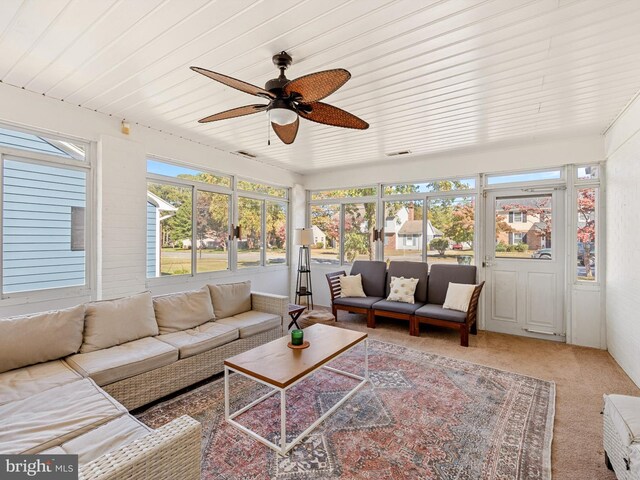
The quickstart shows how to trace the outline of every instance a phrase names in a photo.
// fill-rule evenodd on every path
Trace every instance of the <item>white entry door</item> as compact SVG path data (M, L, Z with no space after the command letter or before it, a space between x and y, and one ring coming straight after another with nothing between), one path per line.
M485 328L491 331L563 341L565 329L564 312L564 275L565 265L564 244L564 190L537 191L533 193L522 190L488 192L486 210L487 225L484 262L486 283L485 304Z

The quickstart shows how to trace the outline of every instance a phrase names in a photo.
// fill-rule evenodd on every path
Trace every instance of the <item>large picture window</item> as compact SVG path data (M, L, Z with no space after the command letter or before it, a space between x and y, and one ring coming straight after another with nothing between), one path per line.
M85 146L62 140L56 140L29 133L0 128L0 152L2 159L0 170L2 189L2 269L0 277L2 295L69 287L83 287L87 285L87 237L86 230L89 223L87 217L89 166L85 158Z
M232 177L221 173L205 171L152 159L147 163L148 177L147 208L147 278L177 275L191 275L273 265L287 265L288 189L246 180L237 180L237 193L234 192L234 181Z

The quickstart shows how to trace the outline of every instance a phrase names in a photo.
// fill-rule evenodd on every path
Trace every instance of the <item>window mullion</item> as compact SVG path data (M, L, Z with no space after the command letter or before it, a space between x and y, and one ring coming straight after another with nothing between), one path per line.
M191 226L192 230L191 267L191 276L195 276L197 271L197 264L196 266L197 258L198 245L197 234L197 190L195 186L192 186L192 217Z

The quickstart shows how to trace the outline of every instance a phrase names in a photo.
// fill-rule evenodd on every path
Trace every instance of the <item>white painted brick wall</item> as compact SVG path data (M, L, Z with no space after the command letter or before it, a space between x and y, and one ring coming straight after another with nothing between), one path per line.
M640 133L635 133L612 153L607 160L607 183L606 206L607 230L607 265L606 286L607 346L611 354L636 384L640 386Z

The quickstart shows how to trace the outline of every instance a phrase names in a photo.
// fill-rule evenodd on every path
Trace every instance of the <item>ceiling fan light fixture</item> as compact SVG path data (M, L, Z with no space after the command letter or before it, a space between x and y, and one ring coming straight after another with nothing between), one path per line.
M269 110L270 116L270 121L279 125L288 125L294 123L298 117L296 112L288 108L282 107L275 107Z

